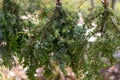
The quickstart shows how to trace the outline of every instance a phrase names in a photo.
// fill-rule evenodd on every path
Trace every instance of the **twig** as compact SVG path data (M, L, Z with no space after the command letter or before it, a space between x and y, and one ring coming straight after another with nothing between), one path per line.
M79 9L82 5L83 4L88 0L83 0L85 1L81 1L80 6L79 4L78 9Z
M100 31L101 31L101 34L104 32L107 22L106 20L102 27Z
M116 29L119 34L120 32L120 31L115 24L111 18L110 19L111 21L114 26L115 30Z

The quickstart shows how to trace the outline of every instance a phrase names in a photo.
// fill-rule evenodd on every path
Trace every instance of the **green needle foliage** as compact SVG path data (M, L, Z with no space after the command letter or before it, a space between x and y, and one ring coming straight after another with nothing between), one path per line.
M64 73L64 70L65 66L71 66L76 73L80 68L80 65L79 65L81 58L82 60L83 52L86 44L85 35L84 37L85 29L81 26L77 26L77 23L78 17L76 12L70 11L63 9L63 7L58 7L56 6L55 10L54 10L52 15L48 22L42 27L40 28L36 28L31 32L33 32L33 36L31 36L27 42L29 41L28 45L27 43L26 45L23 52L22 58L24 58L24 66L29 66L30 70L33 70L33 72L30 71L29 74L33 75L33 73L37 67L43 67L44 65L45 70L45 74L47 77L52 75L50 75L54 67L52 66L51 62L54 61L61 69Z
M19 33L22 29L22 21L19 17L19 7L14 1L8 0L4 0L3 3L3 11L1 12L0 19L0 23L1 21L0 25L1 31L1 35L2 35L0 43L1 43L1 51L0 53L2 53L1 55L3 56L4 62L5 65L10 66L9 64L11 64L13 60L12 57L14 54L15 56L15 51L17 52L20 47L20 46L22 42L22 35L19 34Z
M116 48L120 46L120 34L119 23L119 19L112 10L108 9L106 9L103 7L99 7L94 10L94 14L93 12L89 14L85 18L85 23L88 28L89 30L89 28L93 28L93 26L91 25L93 22L97 24L97 25L94 31L90 33L89 37L90 37L96 34L97 33L101 33L101 34L100 38L99 36L96 42L92 43L90 43L88 48L88 54L87 52L89 62L87 63L88 65L86 68L88 69L84 72L88 71L88 77L85 78L90 79L96 79L99 74L101 68L104 67L109 66L111 66L106 64L112 64L110 65L114 64L115 60L113 57L113 53L115 52ZM104 62L100 60L102 59L100 58L105 57L111 62L109 63L102 63ZM96 78L94 77L96 76L92 74L97 74Z

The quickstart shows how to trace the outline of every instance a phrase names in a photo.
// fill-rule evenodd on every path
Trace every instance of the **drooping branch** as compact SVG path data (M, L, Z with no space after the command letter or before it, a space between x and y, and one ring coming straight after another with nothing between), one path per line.
M104 8L104 11L102 15L103 17L103 19L101 23L102 25L101 24L101 28L100 32L103 33L106 27L106 24L108 20L109 15L108 8L108 4L109 6L108 0L101 0L102 3Z
M57 20L58 22L61 18L60 19L61 15L61 11L62 3L61 4L60 0L56 0L56 5L55 10L53 15L45 26L45 27L44 31L43 30L43 35L41 39L42 42L43 40L46 36L47 30L48 27L46 27L47 26L53 21L54 21L54 20L56 13L58 13Z
M62 2L61 4L60 0L56 0L56 7L55 12L57 13L55 13L57 21L59 21L61 18L61 16L63 12L62 11L62 7L61 9L62 5ZM57 14L57 15L56 16L56 14Z

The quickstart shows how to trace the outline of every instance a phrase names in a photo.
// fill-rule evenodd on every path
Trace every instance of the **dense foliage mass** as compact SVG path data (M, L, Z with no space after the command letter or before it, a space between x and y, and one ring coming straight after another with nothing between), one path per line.
M50 80L59 76L59 72L56 71L57 75L54 73L56 69L56 65L66 76L67 74L66 67L70 67L76 75L76 79L81 79L82 75L84 75L83 79L88 80L93 80L100 79L99 74L100 76L100 68L110 66L116 62L115 57L113 56L115 51L120 49L120 26L119 17L114 13L112 9L111 8L110 10L104 1L101 6L97 7L95 7L92 11L88 11L88 14L83 11L76 12L76 11L70 9L66 9L60 2L60 0L56 0L56 5L48 7L47 5L45 6L42 0L36 1L38 0L29 0L29 5L25 5L23 9L24 2L23 5L20 1L22 0L3 0L3 3L2 10L0 13L0 53L3 60L3 64L8 67L11 68L11 66L16 65L14 58L14 56L17 56L19 60L19 63L28 68L27 72L29 77L29 79L34 80L34 78L35 70L39 67L43 68L44 70L44 76L48 79L46 80ZM95 40L91 42L91 40L94 36ZM107 62L104 61L107 60Z

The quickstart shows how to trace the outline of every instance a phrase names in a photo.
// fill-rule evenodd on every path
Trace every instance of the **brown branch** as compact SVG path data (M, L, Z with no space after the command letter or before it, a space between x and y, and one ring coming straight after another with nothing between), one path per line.
M101 0L102 3L105 9L108 9L109 1L107 0Z
M80 8L87 0L83 0L85 1L81 1L79 6L78 7L79 10Z
M62 5L63 4L59 1L61 0L56 0L56 7L61 7Z
M100 32L103 33L105 29L107 22L106 20L105 22L101 28Z
M56 0L57 3L60 3L60 0Z
M117 26L113 21L110 17L110 19L111 21L114 26L114 27L119 34L120 32L120 31L117 27Z

